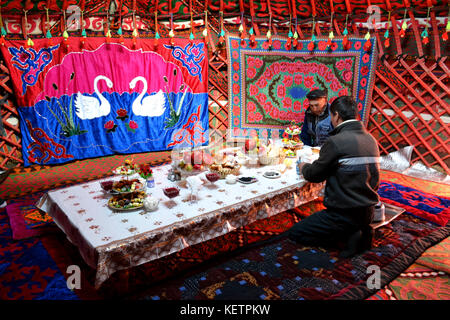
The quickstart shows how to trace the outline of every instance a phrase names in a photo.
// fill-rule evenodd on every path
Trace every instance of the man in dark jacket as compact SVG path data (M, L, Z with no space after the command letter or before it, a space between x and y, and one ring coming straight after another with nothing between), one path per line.
M326 180L324 203L326 209L315 213L293 226L289 232L289 239L308 245L330 246L340 241L346 241L346 248L341 252L340 257L348 257L371 248L373 233L370 223L372 222L374 206L378 203L379 199L377 192L379 185L379 167L380 157L377 142L364 128L361 122L356 120L357 108L355 101L350 97L344 96L336 99L330 106L331 120L335 128L321 149L319 158L311 164L305 163L300 163L299 168L305 179L312 182L321 182Z
M317 89L310 92L306 96L309 101L309 106L305 113L304 121L301 132L300 137L302 141L305 145L313 147L318 146L322 146L325 141L328 137L333 128L331 121L326 91Z

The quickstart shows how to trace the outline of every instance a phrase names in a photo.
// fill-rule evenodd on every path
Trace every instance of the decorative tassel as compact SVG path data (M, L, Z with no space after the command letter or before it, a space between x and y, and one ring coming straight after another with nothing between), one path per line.
M313 51L315 49L315 45L316 37L314 33L315 25L315 16L313 16L313 21L311 34L312 34L311 40L308 44L307 47L309 51Z
M426 45L429 43L428 27L428 23L425 27L424 31L421 33L422 41L423 44ZM430 10L432 8L428 7L427 16L427 24L428 22L428 21Z
M154 44L154 46L158 46L160 37L160 35L158 31L155 33Z
M108 30L106 34L106 43L110 43L111 39L111 33L109 29Z
M293 36L294 40L293 41L293 46L296 47L297 47L298 43L298 37L299 37L297 32L296 30Z
M385 48L388 48L390 46L389 31L390 30L386 30L385 34L384 32L384 37L385 39L384 44Z
M425 29L421 34L422 39L422 43L426 45L429 43L429 40L427 28L425 28Z
M194 33L194 26L193 17L192 4L190 1L190 27L191 31L189 37L191 44L195 38Z
M209 12L205 11L205 23L204 21L205 26L203 31L202 34L205 40L206 44L208 44L208 33L207 29L208 21L208 13Z
M47 45L48 47L53 46L52 36L49 30L48 29L46 33Z
M6 42L5 37L7 35L7 31L5 29L3 25L3 22L1 14L1 6L0 9L0 18L1 34L0 43L3 47L4 46Z
M270 28L266 34L266 36L268 43L269 47L273 46L272 45L272 35L270 30Z
M221 30L218 36L219 36L219 40L218 44L219 46L223 46L225 43L224 36L225 38L225 33L223 27L223 11L220 11L220 28Z
M327 42L327 49L331 49L332 42L334 38L334 34L333 31L330 31L329 36Z
M2 24L1 29L1 34L0 43L3 47L4 46L6 42L5 37L7 34L7 32L3 26Z
M132 36L132 41L133 45L136 45L137 41L137 39L139 36L139 34L137 29L136 27L133 31Z
M255 43L255 37L253 27L251 27L249 31L250 37L250 41L252 45Z
M331 6L332 4L331 10L332 8L331 14L330 27L330 31L328 37L328 39L326 45L327 50L331 50L331 48L332 42L334 38L333 27L333 18L334 14L333 3L331 0Z
M173 29L172 28L169 32L170 42L173 47L175 44L174 36L175 36Z
M222 29L219 35L219 45L224 45L224 39L225 33L223 29Z
M64 39L63 41L66 46L67 50L69 48L70 44L69 35L66 29L63 33L63 37Z
M363 47L366 52L367 50L367 52L371 50L371 46L372 46L370 39L370 32L367 32L365 36L366 41Z
M119 36L119 41L122 45L124 43L123 32L121 27L120 26L117 32L117 33Z
M391 21L391 11L389 11L388 20L388 25L386 30L384 34L384 38L385 38L384 44L385 48L388 48L390 46L389 33L389 29Z
M408 26L407 27L406 19L407 9L405 8L403 19L403 20L400 32L399 31L399 36L402 38L404 38L406 34L406 30Z
M292 46L292 36L289 36L287 40L287 41L286 45L288 50L290 50ZM290 35L292 35L292 33L290 30Z
M442 38L444 42L448 40L448 33L450 30L450 20L449 20L446 26L446 29L442 36Z
M87 36L85 29L83 29L81 35L82 35L81 44L84 46Z

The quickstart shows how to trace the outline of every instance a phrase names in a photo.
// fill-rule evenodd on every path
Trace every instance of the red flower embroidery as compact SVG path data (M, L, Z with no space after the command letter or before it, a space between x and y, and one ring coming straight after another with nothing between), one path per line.
M240 115L240 107L237 105L236 104L233 108L233 114L236 118L237 117Z
M261 68L263 65L263 61L261 59L257 58L255 58L255 67L257 68Z
M239 75L236 71L234 74L233 72L233 80L237 82L238 80L239 82Z
M115 121L109 120L111 121L106 122L104 126L104 127L107 131L108 133L110 132L114 132L117 126L114 122Z
M363 89L361 89L359 93L359 100L364 100L365 94L365 90Z
M249 102L247 105L247 109L249 112L253 112L256 111L256 106L253 102Z
M351 71L346 70L346 71L343 72L343 77L344 81L349 82L352 80L352 75Z
M283 107L287 109L290 109L292 106L292 102L291 98L287 97L282 101L283 103Z
M305 77L304 80L304 84L306 88L311 88L315 83L314 78L313 80L313 76L308 76L310 77Z
M122 108L117 110L117 117L115 118L122 120L126 119L127 118L128 118L127 112L128 111Z
M277 40L275 40L274 42L273 40L273 45L274 49L279 50L281 47L281 41Z
M284 85L287 87L288 87L292 86L293 82L293 80L292 76L285 76L283 80Z
M303 79L302 75L298 74L296 74L294 78L294 81L296 85L300 85L303 81Z
M247 70L247 77L250 79L254 78L256 74L256 72L255 68L251 67L250 66Z
M360 82L361 86L364 87L367 85L367 79L366 78L362 78Z
M258 94L258 90L259 91L257 86L253 84L251 84L250 87L250 93L252 96L256 96Z
M367 66L363 66L361 69L361 75L366 76L368 74L369 70L369 69Z
M281 85L280 84L277 88L277 93L279 98L284 98L286 94L286 91L285 86Z
M370 58L369 54L364 54L362 59L363 63L368 63L370 59Z
M267 83L267 82L264 78L260 78L257 82L258 83L256 83L259 88L263 88L266 87Z
M138 124L134 121L131 120L129 123L129 127L132 129L136 129L138 128Z
M255 118L256 122L258 122L264 119L263 118L263 117L261 113L257 112L255 114Z
M340 71L342 71L345 67L345 61L343 60L339 60L336 64L336 68Z
M239 117L235 117L234 120L234 125L237 126L240 124L240 120ZM239 130L238 127L237 129ZM237 135L236 133L235 135Z
M264 104L266 102L267 98L265 94L263 93L261 93L256 96L256 97L258 101L260 104Z
M302 108L302 105L300 101L295 101L293 105L294 112L295 111L296 111L300 112Z
M233 93L235 94L239 94L240 90L240 86L236 83L234 83L233 86Z

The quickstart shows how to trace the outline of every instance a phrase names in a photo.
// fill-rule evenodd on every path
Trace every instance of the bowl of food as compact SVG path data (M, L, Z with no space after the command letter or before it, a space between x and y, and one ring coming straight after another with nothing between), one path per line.
M144 200L146 196L146 193L142 191L137 191L139 192L135 192L124 194L119 194L112 197L108 202L109 208L114 210L129 211L139 209L144 206Z
M102 189L107 192L111 191L113 187L114 181L110 180L106 181L104 181L100 183Z
M179 189L175 187L171 187L169 188L165 188L163 189L163 193L169 198L173 198L179 195Z
M216 172L210 172L205 175L209 182L213 183L218 180L220 179L220 175Z
M117 181L113 183L112 190L113 191L117 193L130 193L136 191L142 190L144 186L142 182L137 179L128 180L124 179L124 180Z

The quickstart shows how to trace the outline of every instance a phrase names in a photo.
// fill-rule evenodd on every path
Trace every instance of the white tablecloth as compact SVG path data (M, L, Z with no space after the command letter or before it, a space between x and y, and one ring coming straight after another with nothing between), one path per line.
M119 176L107 178L48 192L39 202L38 206L49 214L66 234L69 240L79 248L81 254L87 263L97 270L95 286L98 288L115 271L132 267L157 259L190 246L222 235L260 219L266 218L308 202L318 197L324 184L311 184L297 177L295 167L287 170L280 178L270 179L263 177L263 173L272 167L268 166L255 168L241 168L241 175L250 175L258 178L258 182L251 184L227 184L225 180L220 180L212 184L207 184L199 191L197 203L189 203L189 190L180 182L171 182L166 178L170 165L154 168L155 188L147 189L148 193L161 200L157 211L147 213L143 209L127 212L112 211L107 205L110 196L101 189L100 182L107 180L121 180ZM171 201L163 193L161 189L177 185L180 189L180 195Z

